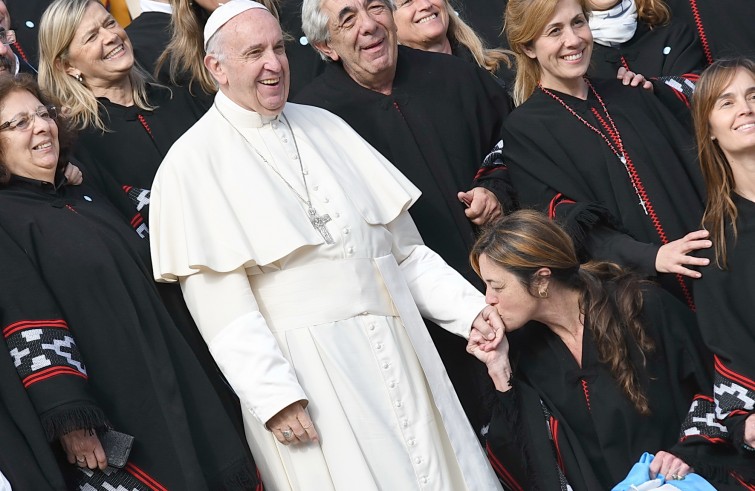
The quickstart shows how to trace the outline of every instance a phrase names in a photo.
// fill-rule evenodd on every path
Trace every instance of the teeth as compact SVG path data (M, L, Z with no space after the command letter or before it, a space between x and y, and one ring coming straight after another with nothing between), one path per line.
M279 82L279 78L274 78L276 79L269 79L261 80L260 83L266 85L274 85L278 83Z
M755 127L755 123L746 123L736 128L736 130L742 130L751 129L749 128Z
M105 59L110 59L112 58L124 50L124 46L122 45L119 46L106 55Z
M437 16L437 14L433 14L429 16L422 19L418 22L420 24L428 22L435 19Z
M567 61L575 61L581 59L583 54L582 52L576 54L564 56L563 58Z
M43 150L51 147L52 146L51 142L47 142L42 144L33 147L34 150Z

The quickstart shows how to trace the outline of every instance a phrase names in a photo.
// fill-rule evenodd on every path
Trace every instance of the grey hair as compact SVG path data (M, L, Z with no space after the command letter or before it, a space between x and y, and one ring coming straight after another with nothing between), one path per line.
M322 0L303 0L302 9L302 29L310 44L320 55L323 60L328 61L333 61L314 46L317 44L325 43L330 40L330 33L328 29L329 16L322 11ZM384 4L393 12L396 9L394 0L379 0Z
M222 27L211 36L207 43L206 54L214 56L218 61L223 61L225 58L225 54L222 50L223 38L222 31L223 31Z

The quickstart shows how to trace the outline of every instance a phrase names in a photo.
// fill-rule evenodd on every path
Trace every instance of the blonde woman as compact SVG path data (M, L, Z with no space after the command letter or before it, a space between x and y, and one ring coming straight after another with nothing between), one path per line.
M674 113L647 89L654 86L641 76L620 69L621 81L585 79L594 45L588 22L588 6L584 0L510 0L506 12L506 32L511 48L516 54L518 69L514 97L519 106L504 123L504 142L503 155L522 206L540 210L563 223L577 244L579 254L586 258L612 261L648 276L657 276L663 285L692 307L691 280L701 276L695 267L705 265L709 261L691 256L692 251L710 246L706 232L698 230L703 206L703 182L692 149L692 135L685 128L683 119L674 115L686 113L686 106L673 96L668 99L678 105ZM662 84L653 88L657 94L669 90Z
M509 80L514 80L510 52L499 48L493 49L487 48L484 42L473 29L456 14L449 0L395 0L396 9L394 15L399 43L412 48L455 55L470 60L493 74Z

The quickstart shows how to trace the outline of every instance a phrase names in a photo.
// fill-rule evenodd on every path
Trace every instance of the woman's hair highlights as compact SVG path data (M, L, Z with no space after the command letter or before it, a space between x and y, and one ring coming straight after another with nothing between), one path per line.
M535 273L543 267L551 270L551 280L580 293L580 306L584 314L585 323L595 340L600 361L606 363L627 398L641 414L649 414L650 410L647 398L641 387L637 370L630 356L631 346L636 344L645 360L645 355L653 350L653 343L645 333L641 320L643 301L641 282L636 276L625 271L615 264L604 262L590 262L581 266L571 239L563 229L541 213L529 210L521 210L503 217L485 228L473 247L470 257L473 267L479 273L479 259L483 254L493 263L515 275L533 297L537 294Z
M99 115L98 101L91 90L82 83L65 72L69 49L76 30L82 21L89 4L100 4L95 0L54 0L45 11L40 22L39 39L39 51L40 55L38 79L41 87L58 100L67 111L67 115L76 129L93 126L103 131L108 131ZM128 75L132 87L134 103L139 107L146 110L154 110L147 98L147 88L148 74L135 64Z

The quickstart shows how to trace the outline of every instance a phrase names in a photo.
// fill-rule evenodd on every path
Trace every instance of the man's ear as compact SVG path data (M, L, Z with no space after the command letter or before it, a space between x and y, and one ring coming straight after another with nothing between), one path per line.
M204 64L210 74L221 86L227 84L227 78L223 67L220 61L215 54L207 54L204 58Z
M336 51L330 47L327 41L326 42L316 43L314 45L315 48L333 61L338 61L340 58Z

